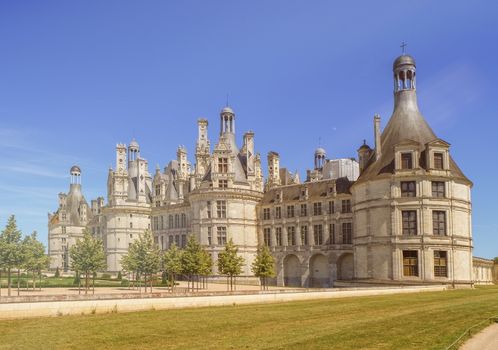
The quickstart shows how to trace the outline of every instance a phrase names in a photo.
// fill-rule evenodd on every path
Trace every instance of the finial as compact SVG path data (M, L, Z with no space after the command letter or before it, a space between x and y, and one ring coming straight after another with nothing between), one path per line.
M366 139L362 140L364 141L363 145L366 145Z
M407 43L403 41L400 46L402 50L402 55L405 55L406 51L405 53L406 49L405 51L407 44Z
M226 107L229 107L229 95L227 92L226 97Z

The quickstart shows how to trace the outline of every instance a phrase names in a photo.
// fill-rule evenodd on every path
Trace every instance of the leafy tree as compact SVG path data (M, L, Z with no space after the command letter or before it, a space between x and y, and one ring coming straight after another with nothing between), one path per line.
M120 281L122 281L122 273L123 272L119 271L117 276L117 280Z
M132 274L132 287L135 288L135 283L139 278L139 273L138 250L138 245L136 241L131 243L127 252L121 259L121 265L124 271Z
M200 253L201 257L200 262L201 264L199 272L204 278L203 281L203 287L206 288L205 281L206 283L206 277L212 274L213 263L211 255L204 249L201 249Z
M270 253L269 249L266 245L259 249L258 248L258 253L252 265L252 271L256 277L259 277L261 282L261 286L263 290L267 290L268 288L267 282L267 278L275 276L275 262L273 257Z
M90 275L95 272L106 268L106 259L102 241L94 238L89 232L85 230L83 239L76 242L70 249L71 266L73 270L81 272L85 275L85 294L88 293Z
M6 269L8 282L8 296L11 296L12 278L12 269L19 267L22 259L21 242L21 231L17 227L15 216L13 215L9 217L6 228L0 233L0 261L1 265L0 267Z
M171 290L173 292L176 280L176 276L182 272L182 251L178 249L174 242L169 248L163 255L163 267L170 280Z
M45 248L43 244L37 238L37 233L35 230L30 236L26 236L23 241L24 265L26 272L32 274L32 288L35 289L36 287L36 277L40 275L42 270L48 268L50 259L45 253Z
M498 264L498 257L495 257L494 260L494 262Z
M59 278L60 276L60 271L58 266L57 266L54 276L55 278Z
M200 273L201 265L201 246L197 241L194 236L190 236L187 242L187 244L181 256L182 273L188 276L188 289L192 288L192 292L194 289L194 276L196 276Z
M218 256L218 269L220 273L227 276L228 281L227 282L231 292L234 290L235 278L242 273L242 269L244 262L244 258L238 255L238 249L233 242L231 238L226 245L224 251L220 252Z

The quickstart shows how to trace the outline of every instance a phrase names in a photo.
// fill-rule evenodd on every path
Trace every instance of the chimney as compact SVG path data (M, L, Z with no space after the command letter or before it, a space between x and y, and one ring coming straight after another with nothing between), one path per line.
M381 145L381 136L380 123L381 119L379 115L375 113L374 120L374 129L375 149L375 158L376 162L380 158L382 154Z

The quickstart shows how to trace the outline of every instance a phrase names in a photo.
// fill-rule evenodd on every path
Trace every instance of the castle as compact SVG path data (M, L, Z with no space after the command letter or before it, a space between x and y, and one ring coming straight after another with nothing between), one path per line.
M176 160L171 161L162 171L158 167L152 175L135 139L128 146L117 144L115 168L109 170L107 188L107 205L102 197L91 201L90 208L81 193L81 170L76 165L71 170L71 182L69 194L59 194L59 209L49 216L49 253L52 258L52 268L69 269L67 249L80 237L85 228L104 241L108 270L115 273L121 269L120 260L131 242L146 229L151 229L157 244L165 251L173 242L184 247L189 235L194 235L215 260L227 241L232 238L245 260L243 275L251 279L251 264L260 245L268 245L275 258L277 274L274 283L283 286L329 287L341 280L370 283L440 283L468 285L473 282L472 236L471 227L471 184L450 156L450 144L438 138L419 111L416 92L416 64L411 56L403 54L394 61L393 69L394 89L394 111L385 129L381 132L379 116L374 117L374 149L364 143L357 151L358 158L327 160L325 149L319 148L315 152L314 169L307 172L306 180L301 183L299 176L280 166L279 153L268 152L267 179L263 177L260 154L255 151L254 132L244 133L241 147L237 146L235 128L236 115L230 107L221 109L219 138L212 150L208 134L208 120L199 119L194 166L189 162L186 149L179 146Z

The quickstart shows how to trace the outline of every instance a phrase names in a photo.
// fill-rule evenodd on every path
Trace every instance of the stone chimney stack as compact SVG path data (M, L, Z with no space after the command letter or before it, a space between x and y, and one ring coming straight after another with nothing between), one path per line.
M380 117L377 113L374 117L374 129L375 149L375 160L381 159L380 158L382 154L381 143L381 129L380 125L381 119Z

